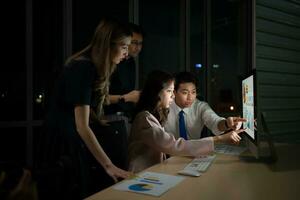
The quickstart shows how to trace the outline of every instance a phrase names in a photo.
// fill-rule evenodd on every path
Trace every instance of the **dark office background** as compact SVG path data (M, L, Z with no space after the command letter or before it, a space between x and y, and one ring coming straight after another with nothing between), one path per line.
M135 0L88 0L84 1L76 0L54 0L50 1L24 0L19 2L18 6L12 5L8 7L16 13L18 18L10 20L10 26L5 29L5 34L10 35L10 31L19 33L19 37L14 37L14 42L18 44L10 53L15 55L10 61L10 65L2 65L0 69L0 162L13 162L22 165L33 166L35 159L37 140L42 134L42 124L53 84L67 57L87 45L99 20L105 15L111 15L125 22L130 21L140 24L146 32L143 49L138 59L139 87L143 87L143 82L149 71L158 68L173 72L185 70L192 71L196 74L199 80L199 98L209 102L213 109L221 116L241 115L241 101L240 82L255 66L261 74L261 82L265 83L260 91L266 91L261 96L264 109L273 111L269 114L276 117L270 120L277 130L281 130L277 123L286 117L285 124L280 125L285 128L284 135L299 141L300 103L300 59L300 23L299 1L293 0L277 0L270 2L262 0L253 1L249 0L147 0L143 1ZM255 40L257 44L257 53L253 55L252 51ZM253 37L253 33L257 33L257 41ZM258 61L253 64L253 56ZM274 130L278 136L282 132ZM256 16L251 12L256 9ZM275 90L277 86L281 92Z

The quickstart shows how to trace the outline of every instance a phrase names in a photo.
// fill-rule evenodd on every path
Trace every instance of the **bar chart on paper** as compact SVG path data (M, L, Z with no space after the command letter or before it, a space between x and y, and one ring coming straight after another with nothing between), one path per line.
M123 191L127 191L139 193L146 194L154 196L160 196L171 188L178 184L180 182L185 178L177 176L151 172L144 172L120 183L116 185L112 188Z

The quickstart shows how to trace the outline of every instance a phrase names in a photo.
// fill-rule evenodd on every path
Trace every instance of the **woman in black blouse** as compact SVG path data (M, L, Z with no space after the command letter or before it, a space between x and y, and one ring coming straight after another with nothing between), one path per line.
M89 125L90 119L99 120L102 114L102 110L103 104L108 103L108 95L109 79L117 64L128 55L128 46L131 40L131 33L127 27L112 19L103 19L99 24L89 45L79 52L76 53L67 59L63 72L56 85L49 111L46 118L47 140L48 145L45 145L47 149L44 157L47 163L53 163L62 158L67 158L73 171L72 180L77 183L81 194L81 198L88 194L89 177L88 161L87 156L90 152L98 162L105 170L107 174L117 181L117 178L124 178L128 177L129 173L115 166L108 157L97 140L92 130Z

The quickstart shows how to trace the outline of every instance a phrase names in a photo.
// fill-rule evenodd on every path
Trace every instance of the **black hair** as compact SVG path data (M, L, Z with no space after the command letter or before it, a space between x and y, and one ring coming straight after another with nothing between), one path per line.
M148 111L152 114L159 120L161 124L164 123L168 114L168 109L160 108L158 104L160 100L159 94L164 87L171 81L174 81L174 77L170 74L164 71L158 70L154 70L148 74L144 87L141 93L140 98L137 104L136 109L136 114L139 112L144 111Z
M197 80L196 76L193 73L185 71L184 72L180 72L176 74L175 79L175 83L174 90L177 91L179 87L180 84L187 83L193 83L196 87L197 89Z
M142 27L139 25L132 23L128 23L128 27L132 33L137 33L143 36L144 38L145 34L145 33Z

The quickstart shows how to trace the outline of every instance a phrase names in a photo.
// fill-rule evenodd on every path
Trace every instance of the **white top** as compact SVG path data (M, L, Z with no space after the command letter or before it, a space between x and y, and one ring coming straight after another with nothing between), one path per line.
M218 126L219 121L225 120L225 118L218 116L210 107L207 102L200 101L196 99L193 104L189 107L183 109L184 113L186 129L187 131L187 135L188 139L199 139L204 125L212 131L216 136L224 132L218 130ZM179 113L182 109L176 105L175 101L173 101L169 108L170 110L167 121L164 127L167 132L174 134L175 138L179 138Z

